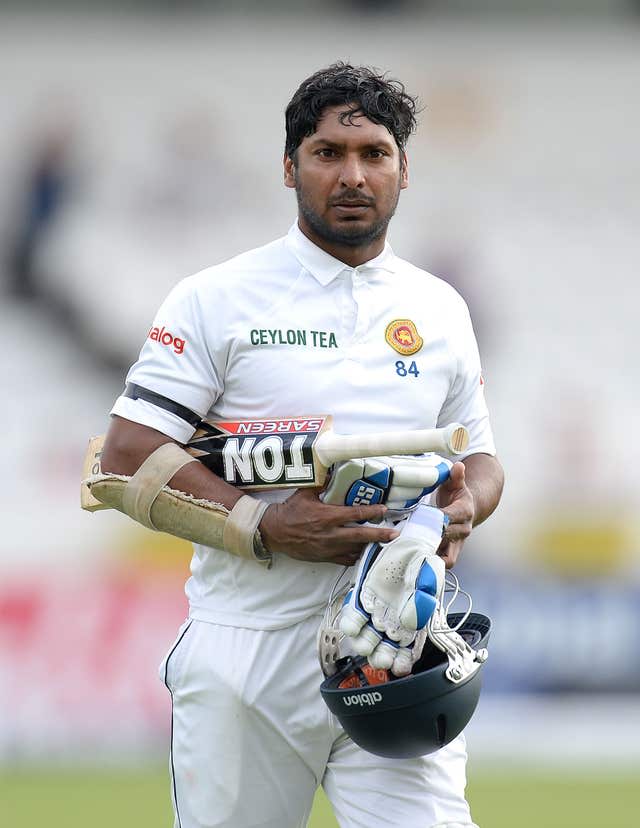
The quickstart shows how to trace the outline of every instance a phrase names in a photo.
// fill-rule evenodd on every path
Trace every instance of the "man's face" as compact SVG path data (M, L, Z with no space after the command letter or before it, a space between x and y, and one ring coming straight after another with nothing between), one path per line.
M396 209L400 190L408 186L406 159L401 165L401 153L393 137L385 127L372 122L362 114L355 114L341 123L339 116L349 108L343 104L325 109L314 134L304 138L297 151L295 162L285 155L285 185L296 189L301 227L312 240L320 242L322 246L365 247L384 237L388 224Z

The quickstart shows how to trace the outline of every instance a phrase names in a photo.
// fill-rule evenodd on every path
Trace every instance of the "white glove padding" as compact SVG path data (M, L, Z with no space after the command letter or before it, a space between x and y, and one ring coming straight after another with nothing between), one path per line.
M387 637L376 633L380 642L371 653L359 653L367 656L369 662L375 669L387 669L397 676L405 676L410 674L414 664L420 657L427 635L426 630L421 630L414 634L415 637L410 646L401 646ZM367 626L370 630L374 630L369 621ZM351 643L355 639L348 639ZM352 650L356 651L355 644Z
M442 483L448 479L452 463L433 452L416 456L384 456L349 460L336 465L333 469L329 483L321 497L324 502L336 505L373 505L382 503L392 510L404 510L415 506L422 497L432 492Z
M410 646L400 646L398 642L392 640L378 631L372 626L370 616L362 610L363 618L367 619L356 637L346 637L348 653L367 656L372 667L379 669L390 669L393 674L397 676L409 675L415 662L420 657L426 636L426 630L416 632ZM345 597L343 611L348 610L354 598L353 589ZM341 624L339 631L343 632Z
M359 654L368 656L372 666L394 668L395 660L406 661L407 653L399 652L414 645L417 631L425 628L443 595L445 575L445 561L436 554L447 519L442 511L421 503L404 523L399 537L387 544L372 543L367 546L358 566L355 586L346 599L340 617L340 629L349 639L354 650Z

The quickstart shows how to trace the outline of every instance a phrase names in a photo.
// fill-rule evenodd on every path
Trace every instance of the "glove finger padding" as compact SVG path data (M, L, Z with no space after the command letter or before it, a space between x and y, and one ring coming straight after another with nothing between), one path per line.
M364 611L369 613L374 627L402 645L406 645L410 634L426 626L440 598L444 585L445 565L443 559L436 554L445 524L445 516L440 510L421 504L402 525L400 536L384 546L369 566L361 587L360 602Z
M339 626L342 632L352 640L356 641L360 635L361 631L370 620L370 615L364 608L360 599L362 584L372 564L383 546L375 541L366 546L357 566L354 587L346 594L340 617ZM378 635L378 641L371 640L371 648L366 652L359 652L359 654L366 655L373 650L380 638Z
M413 664L410 647L415 643L417 631L425 628L440 601L444 587L445 563L436 553L447 518L439 509L421 504L401 526L401 535L386 545L372 543L367 546L358 566L354 588L346 596L339 623L341 631L348 637L355 652L367 656L372 666L390 668L397 675L407 674L407 665Z
M417 456L384 456L350 460L336 465L333 469L327 489L321 495L323 502L337 505L374 505L380 503L386 504L392 510L403 510L414 507L421 498L432 492L450 476L451 462L432 452Z
M389 669L395 676L401 676L410 674L413 666L414 660L412 649L408 647L400 647L387 640L382 640L378 646L368 657L369 662L373 667L381 669Z
M369 662L373 667L381 669L390 669L395 676L408 675L411 671L415 659L412 651L408 646L401 646L396 642L383 635L374 628L370 620L363 621L367 616L358 612L354 618L350 614L350 608L348 602L343 609L341 617L353 618L356 624L352 627L348 620L344 625L340 623L340 629L344 634L346 628L359 630L355 635L349 637L349 644L352 651L358 655L367 656ZM415 631L410 634L415 639ZM412 644L413 640L406 643ZM351 597L347 595L347 601Z

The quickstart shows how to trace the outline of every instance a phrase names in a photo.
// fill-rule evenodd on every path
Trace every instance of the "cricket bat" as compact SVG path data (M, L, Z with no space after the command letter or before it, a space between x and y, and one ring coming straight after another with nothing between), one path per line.
M464 425L454 423L442 428L396 432L385 432L345 435L333 432L331 415L311 417L239 420L219 422L202 421L185 449L213 472L231 485L248 490L267 490L277 488L321 487L326 481L328 470L334 463L354 458L384 455L406 455L433 452L453 455L462 453L468 445L469 435ZM81 488L81 507L89 511L105 508L91 493L85 481L89 476L101 473L100 458L105 436L91 438L83 467L83 482Z

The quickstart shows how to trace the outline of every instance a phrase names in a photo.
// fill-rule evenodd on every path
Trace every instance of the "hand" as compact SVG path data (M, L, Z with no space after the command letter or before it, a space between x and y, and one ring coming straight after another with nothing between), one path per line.
M449 518L449 522L445 529L442 542L438 550L438 555L444 558L447 569L452 568L455 564L466 539L472 531L475 514L475 505L473 496L465 481L465 465L461 462L457 462L452 465L449 478L438 489L436 493L436 503Z
M419 505L402 527L400 536L385 546L370 544L363 554L357 573L355 586L345 601L340 618L340 629L348 637L355 652L367 656L373 667L389 668L397 675L408 674L412 664L410 646L414 643L417 631L425 628L441 598L444 587L444 562L435 553L440 543L445 517L441 510L425 505Z
M353 459L337 464L332 470L331 477L325 491L320 495L323 502L338 505L348 505L385 503L390 510L403 512L414 507L422 497L432 492L448 478L451 462L434 453L412 456L384 456Z
M370 542L386 543L398 536L399 532L391 526L358 525L364 522L379 523L387 512L385 505L338 506L321 503L317 490L299 489L283 503L271 504L264 513L259 527L263 542L269 551L283 553L295 559L313 562L328 562L350 566L357 562L365 546Z

